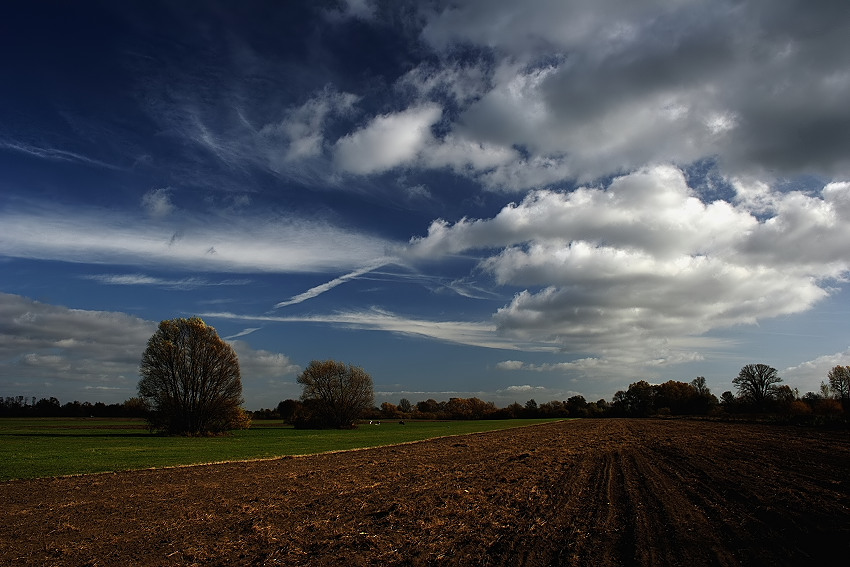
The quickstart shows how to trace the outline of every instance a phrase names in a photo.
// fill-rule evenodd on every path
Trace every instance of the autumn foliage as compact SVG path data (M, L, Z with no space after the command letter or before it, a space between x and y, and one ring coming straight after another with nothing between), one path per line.
M242 402L242 383L237 355L231 346L219 337L215 329L199 318L162 320L157 331L149 340L141 361L140 370L141 379L138 385L139 395L151 408L148 418L151 429L172 434L196 435L213 434L247 427L250 421L240 406Z

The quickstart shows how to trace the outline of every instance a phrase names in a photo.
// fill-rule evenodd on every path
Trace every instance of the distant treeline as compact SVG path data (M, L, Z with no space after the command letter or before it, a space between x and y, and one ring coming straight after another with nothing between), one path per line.
M123 417L128 418L145 417L147 412L144 402L138 398L133 398L121 403L105 404L101 402L92 403L75 401L63 404L55 397L37 399L36 397L15 396L11 397L0 398L0 417Z
M601 399L589 402L580 394L563 401L554 400L538 404L533 398L522 404L516 402L501 408L477 398L451 398L447 401L426 400L415 403L403 398L396 404L385 402L362 417L372 420L443 419L583 418L628 417L705 416L713 417L770 416L801 423L846 423L850 407L846 400L824 388L818 393L809 392L801 397L797 390L784 385L772 390L767 398L756 403L747 397L726 392L718 399L707 387L702 376L689 383L671 380L661 384L650 384L643 380L632 383L626 390L616 392L611 402ZM253 412L254 419L282 419L290 423L302 406L299 400L289 399L280 402L274 409L263 409Z
M445 402L429 399L414 403L403 397L398 404L386 402L366 412L362 417L369 420L440 419L463 420L530 418L595 418L614 417L695 416L730 417L752 415L777 416L803 423L846 423L850 407L847 400L824 386L818 393L809 392L801 397L797 390L784 385L773 388L768 397L755 403L747 397L724 392L719 399L706 387L704 378L699 377L691 382L670 381L660 384L651 384L643 380L630 384L628 389L616 392L611 402L602 399L589 402L580 394L563 401L554 400L538 404L533 398L522 404L515 402L503 408L475 397L467 398L454 397ZM73 401L63 404L55 397L38 399L18 396L0 398L0 417L145 417L147 409L142 399L133 398L121 403L108 404ZM288 399L278 403L276 407L249 412L254 419L281 419L290 423L302 407L301 400Z

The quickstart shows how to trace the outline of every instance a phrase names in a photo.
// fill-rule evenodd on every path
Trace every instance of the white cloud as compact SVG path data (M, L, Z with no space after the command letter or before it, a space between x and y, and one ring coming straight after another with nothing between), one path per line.
M485 348L550 352L558 349L556 344L543 340L527 343L515 339L498 336L494 324L469 321L438 321L405 317L382 309L374 308L368 310L344 311L328 314L323 314L296 316L279 316L240 314L225 312L209 312L201 315L207 318L265 322L316 323L333 325L342 328L358 330L372 330L424 337L447 342Z
M149 339L156 330L156 323L118 312L79 310L38 302L25 297L0 292L0 389L10 395L57 397L63 403L71 401L92 401L120 402L137 394L139 362ZM254 349L244 341L232 341L232 345L238 354L246 404L251 409L274 406L285 397L292 397L297 389L290 377L300 370L284 354Z
M850 256L844 243L850 242L850 185L842 183L829 184L820 195L766 191L760 198L774 214L759 221L745 206L719 201L705 205L692 193L678 169L660 165L618 178L606 188L581 188L573 192L535 191L518 204L508 205L491 220L434 221L425 237L411 239L410 256L434 259L448 254L485 253L478 267L492 274L499 284L521 288L512 301L493 316L501 333L526 341L542 339L558 342L569 352L597 354L651 366L699 360L700 340L688 339L711 330L807 310L830 293L826 283L848 275Z
M243 386L243 393L245 400L245 405L248 409L273 408L282 400L290 398L298 398L301 392L301 386L296 383L294 379L301 369L298 365L294 364L289 357L281 353L255 349L243 341L234 340L229 342L236 352L238 357Z
M370 272L383 266L385 264L374 264L354 271L312 288L287 300L278 303L274 305L275 309L297 304L313 298L334 288L346 282Z
M65 402L75 400L86 401L86 388L108 388L123 391L127 397L133 396L138 378L138 364L146 344L156 327L154 323L121 313L69 309L38 302L16 295L0 293L0 373L3 390L16 395L47 397L54 396Z
M0 139L0 149L11 150L23 153L29 156L52 161L76 163L103 168L116 170L121 169L113 165L70 151L58 148L43 147L14 140L8 139Z
M339 167L350 173L363 174L377 173L414 162L422 149L434 139L429 128L441 118L442 112L439 106L432 104L425 104L398 113L379 116L375 118L365 127L344 137L337 141L335 151L335 161Z
M538 386L532 386L527 384L525 385L515 385L509 386L499 391L505 393L528 392L532 392L536 390L544 390L546 387Z
M512 162L517 159L518 155L517 151L511 148L487 143L480 143L474 140L454 135L448 135L444 139L430 143L422 152L421 160L424 165L435 168L449 167L453 170L461 173L478 172L485 172Z
M472 1L447 5L430 12L421 37L446 57L443 69L417 69L402 80L435 97L455 86L464 95L454 99L464 102L454 130L479 143L526 147L530 156L506 164L480 178L497 188L518 189L556 182L560 178L592 179L614 172L628 171L655 161L685 163L713 155L730 171L758 173L770 177L777 173L820 171L841 177L850 173L847 94L850 90L850 53L842 47L850 25L838 2L812 8L797 2L747 2L721 1L623 3L615 0L554 3L544 0L531 0L519 6L513 1ZM486 73L487 81L469 81L470 74L458 75L452 54L458 45L479 47L491 53L496 71Z
M515 360L506 360L508 361L503 361L496 364L496 368L503 370L518 370L523 368L524 364L523 362Z
M845 366L850 364L850 346L844 351L819 357L785 369L779 372L784 382L799 389L801 394L808 392L819 392L821 382L828 383L828 373L834 367L840 365Z
M349 114L360 97L349 93L339 93L327 88L303 104L288 111L286 117L278 123L267 124L259 130L260 138L268 141L272 146L268 148L270 161L278 168L282 165L281 160L276 157L279 145L284 147L282 158L283 164L320 156L324 152L325 136L324 131L327 121L334 116Z
M504 361L497 364L496 367L501 370L510 371L558 372L565 372L577 370L587 370L610 364L597 358L586 358L568 362L555 363L533 364L515 360Z
M355 269L378 262L393 244L376 237L316 222L284 217L255 218L209 214L193 216L186 214L179 221L139 222L133 217L90 209L43 208L18 211L7 208L0 213L0 223L5 228L0 237L0 254L12 257L91 263L114 263L144 266L168 266L226 272L254 271L277 272L319 272L343 269Z
M226 340L230 340L249 335L261 329L260 327L254 327L252 328L246 328L239 332L234 334L227 337L222 337Z
M199 287L216 286L243 286L251 283L251 280L243 279L228 279L215 282L199 277L189 277L177 279L167 279L141 274L96 274L82 277L108 285L147 285L179 289L191 289Z
M397 85L401 90L410 89L421 99L428 100L447 98L455 103L464 105L473 101L491 87L489 70L483 65L471 63L461 64L453 64L449 62L443 62L441 67L428 64L419 65L407 73L398 80Z
M175 208L171 200L171 190L168 188L153 189L143 195L142 200L142 204L147 213L152 217L157 218L165 217L172 213Z
M685 164L711 157L729 174L754 174L766 178L812 172L840 179L850 175L850 109L845 103L850 87L850 54L844 45L850 26L840 2L822 3L813 8L794 0L738 2L734 0L661 1L582 0L569 2L484 0L420 5L402 16L390 9L374 12L374 3L357 0L340 6L346 15L367 20L369 26L392 13L405 22L404 32L422 31L416 49L432 47L435 52L396 80L393 96L411 105L394 113L368 117L366 125L352 132L339 118L352 111L359 95L336 92L332 84L298 105L281 110L237 85L225 85L210 98L199 97L197 84L169 85L168 97L154 95L152 113L163 128L209 151L232 170L258 165L284 177L314 184L341 186L337 173L378 174L400 166L449 167L494 189L514 191L551 185L567 179L585 182L659 162ZM260 71L278 69L244 44L238 47ZM328 132L339 138L335 145L328 144ZM386 103L385 95L365 102ZM436 138L430 130L439 120Z

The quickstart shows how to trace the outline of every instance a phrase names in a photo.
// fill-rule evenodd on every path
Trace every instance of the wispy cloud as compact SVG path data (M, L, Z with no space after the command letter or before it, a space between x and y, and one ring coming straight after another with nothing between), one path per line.
M253 327L251 328L247 328L235 334L225 337L226 340L230 340L249 335L256 331L261 329L261 327Z
M382 267L386 263L380 263L358 269L325 283L312 288L287 300L278 303L274 305L274 309L280 308L304 302L328 291L346 282Z
M142 200L142 205L149 215L155 218L161 218L167 216L176 209L171 200L171 190L168 188L158 188L151 190L143 195Z
M13 257L88 263L112 263L153 266L164 266L225 272L324 272L342 269L356 269L384 261L386 250L394 248L396 244L364 233L293 217L255 217L206 213L183 214L180 219L143 223L131 215L83 208L72 209L46 206L21 211L7 208L0 213L0 223L4 228L0 238L0 254Z
M202 314L202 317L250 321L289 323L308 323L327 324L343 328L382 331L407 335L413 335L453 343L493 349L518 350L540 352L553 352L559 350L557 345L548 341L524 342L499 336L494 325L489 323L456 321L435 321L405 317L377 308L367 310L345 311L322 315L288 316L258 315L246 315L227 312L210 312Z
M229 279L218 281L211 281L204 278L195 277L191 277L176 279L167 279L141 274L97 274L81 276L85 279L96 281L103 284L112 285L146 285L178 289L190 289L199 287L222 286L244 286L253 282L249 279Z
M0 149L16 151L37 158L53 161L74 163L116 170L123 168L73 152L56 148L43 147L11 140L0 140Z

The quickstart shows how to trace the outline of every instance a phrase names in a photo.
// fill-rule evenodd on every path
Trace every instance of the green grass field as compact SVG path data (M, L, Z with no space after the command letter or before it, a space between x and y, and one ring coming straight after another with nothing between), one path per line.
M496 430L545 422L554 420L520 420L411 422L401 425L396 422L384 422L378 426L365 424L354 430L296 430L278 421L255 421L250 430L235 432L230 436L202 438L167 437L150 434L143 420L83 418L75 419L31 418L0 418L0 481L158 467L308 454L330 451L386 445L444 436Z

